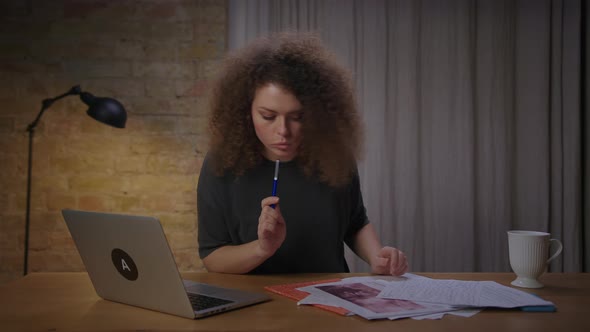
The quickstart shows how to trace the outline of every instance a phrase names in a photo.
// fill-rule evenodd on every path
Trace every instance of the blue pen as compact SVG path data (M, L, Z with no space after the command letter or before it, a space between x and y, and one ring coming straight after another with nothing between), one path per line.
M273 182L272 195L272 196L276 196L277 190L278 181L279 165L280 160L276 160L275 167ZM274 210L275 207L275 204L271 204L271 206Z

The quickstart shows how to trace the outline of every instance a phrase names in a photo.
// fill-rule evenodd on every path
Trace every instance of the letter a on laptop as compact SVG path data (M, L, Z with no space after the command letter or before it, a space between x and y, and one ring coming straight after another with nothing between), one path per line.
M70 210L63 210L62 214L77 247L97 294L104 299L176 315L189 318L199 318L268 300L267 294L249 292L182 280L160 223L156 218L150 217Z

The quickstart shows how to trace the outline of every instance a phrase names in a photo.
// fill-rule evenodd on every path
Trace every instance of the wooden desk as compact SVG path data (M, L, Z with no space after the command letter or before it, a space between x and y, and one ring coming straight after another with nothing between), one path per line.
M419 321L408 319L393 321L386 320L368 321L357 316L345 317L313 307L297 306L294 300L270 293L272 301L198 320L192 320L103 300L97 296L86 273L34 273L16 281L0 286L0 331L152 331L156 330L169 331L336 331L491 331L507 332L512 331L590 331L590 273L546 274L541 278L547 287L533 291L546 299L554 302L559 310L554 313L531 313L514 310L486 310L470 318L446 316L441 320L429 320ZM205 273L190 273L182 276L187 279L249 290L264 291L263 286L267 285L352 276L352 274L310 274L274 276L248 276ZM453 274L425 273L421 274L433 278L468 280L493 280L506 285L515 277L510 273L459 273Z

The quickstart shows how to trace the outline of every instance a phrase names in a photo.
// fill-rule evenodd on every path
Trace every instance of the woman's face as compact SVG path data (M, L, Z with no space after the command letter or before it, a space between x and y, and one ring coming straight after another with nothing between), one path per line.
M303 112L302 107L298 99L291 93L276 84L269 83L257 89L252 104L251 113L254 127L257 136L264 146L263 154L267 159L272 160L290 161L296 157L297 151L302 139L301 129Z

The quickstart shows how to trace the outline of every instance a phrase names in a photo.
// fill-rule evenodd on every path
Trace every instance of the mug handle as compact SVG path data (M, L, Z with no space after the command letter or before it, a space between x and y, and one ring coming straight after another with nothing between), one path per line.
M556 252L547 260L547 264L549 263L556 258L562 252L563 246L561 242L559 240L555 239L550 239L550 242L553 242L557 244L558 246L558 248Z

